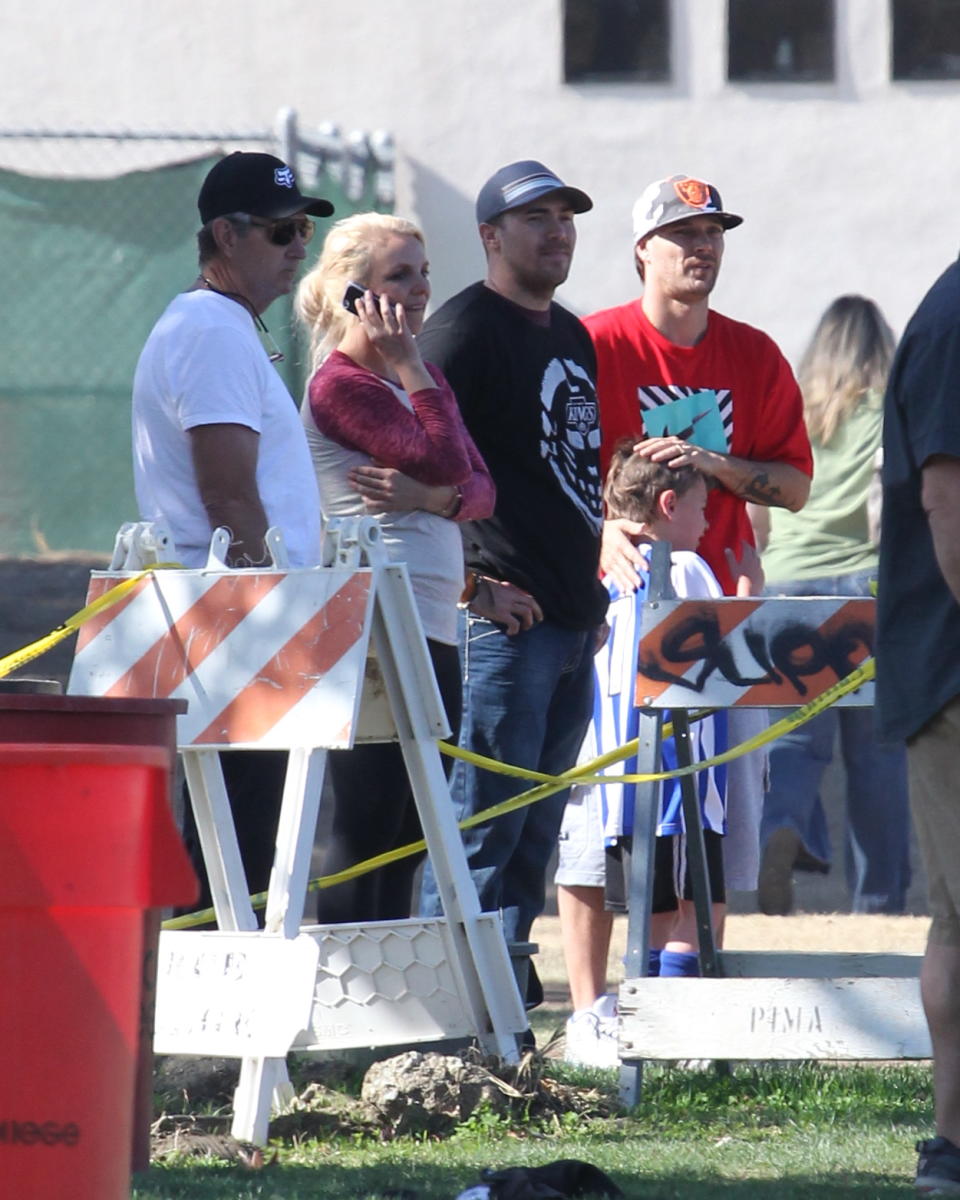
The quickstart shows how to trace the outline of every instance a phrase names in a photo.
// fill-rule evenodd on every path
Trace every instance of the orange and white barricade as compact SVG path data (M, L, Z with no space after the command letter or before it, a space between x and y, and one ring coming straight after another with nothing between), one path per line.
M641 633L637 667L636 702L644 708L794 707L807 703L843 679L873 654L874 600L856 597L804 597L800 598L748 598L715 600L665 599L648 606ZM842 698L836 703L860 706L874 702L872 682Z
M660 783L636 784L626 975L619 994L621 1093L626 1103L636 1103L643 1060L709 1059L713 1060L886 1059L930 1057L931 1049L919 995L919 955L902 954L729 952L716 949L711 922L711 902L694 774L682 778L684 812L700 943L701 979L646 978L656 822L659 813ZM828 597L679 600L670 586L669 546L658 542L651 555L651 579L638 640L635 704L650 714L641 724L636 773L644 775L659 772L662 713L670 709L679 765L690 765L689 721L691 709L797 707L808 704L850 675L873 654L875 602L870 598ZM835 702L846 705L872 705L873 685L868 681Z
M226 568L227 531L215 531L206 568L153 570L122 599L81 628L68 687L71 694L187 699L188 710L178 721L178 739L219 926L215 932L167 931L161 933L155 1047L159 1051L238 1057L243 1063L235 1105L234 1136L265 1143L272 1095L279 1104L290 1097L284 1059L290 1047L310 1051L477 1036L486 1052L516 1058L516 1037L527 1025L498 914L480 913L436 744L449 731L404 564L390 564L380 544L378 523L367 518L328 524L322 567L288 569L278 531L268 533L274 568L233 570ZM367 926L301 926L327 750L352 746L357 740L400 741L447 919L382 922ZM290 751L263 931L257 928L217 751L256 748ZM91 576L90 601L145 566L176 558L167 535L155 526L123 526L111 568Z

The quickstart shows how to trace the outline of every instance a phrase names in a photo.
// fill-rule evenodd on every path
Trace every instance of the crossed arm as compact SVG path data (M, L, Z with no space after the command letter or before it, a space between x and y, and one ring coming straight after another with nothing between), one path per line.
M464 426L450 386L438 371L435 378L424 368L431 385L410 393L413 411L402 405L386 384L354 364L333 357L310 385L310 409L318 429L338 443L368 453L373 463L352 468L349 480L371 512L419 509L460 520L486 518L493 510L495 491L487 469Z
M370 512L419 509L461 521L482 519L492 514L495 498L495 489L484 462L470 440L467 447L470 473L460 486L424 484L395 468L373 465L356 467L350 471L350 481L362 497Z

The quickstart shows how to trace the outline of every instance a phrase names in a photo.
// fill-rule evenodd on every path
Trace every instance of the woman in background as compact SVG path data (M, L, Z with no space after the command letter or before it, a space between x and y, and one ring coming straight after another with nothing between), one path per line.
M318 263L300 282L296 302L298 317L309 331L313 371L302 411L317 475L324 518L372 514L380 519L384 544L392 560L405 562L452 735L457 740L461 711L461 679L457 646L457 605L464 588L463 548L456 521L486 517L492 513L495 493L490 476L464 426L453 393L440 371L422 360L416 342L430 295L429 270L422 233L410 222L385 214L365 213L338 221L327 235ZM328 760L334 795L333 827L321 870L327 875L421 838L420 823L398 743L362 744L349 751L332 751ZM420 856L413 856L319 893L318 918L321 924L403 919L411 914L413 879Z
M870 595L878 559L875 530L868 503L881 445L883 394L895 345L894 335L876 304L862 296L844 295L835 300L824 313L799 364L798 376L814 458L813 486L807 504L798 514L779 509L750 510L758 525L769 519L769 536L762 559L769 595ZM792 873L795 867L825 871L829 868L830 846L820 792L821 777L831 760L838 730L846 775L846 871L853 912L903 913L910 880L908 806L904 749L881 748L875 741L871 708L832 708L772 744L770 755L771 785L765 800L761 837L762 852L758 898L761 912L784 916L793 908Z

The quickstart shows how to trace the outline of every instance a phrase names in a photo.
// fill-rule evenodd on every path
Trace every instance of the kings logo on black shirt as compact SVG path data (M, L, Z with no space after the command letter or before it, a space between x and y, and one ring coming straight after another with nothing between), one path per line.
M599 531L602 524L602 493L599 468L600 433L596 392L592 379L581 365L569 359L554 358L546 367L541 384L541 432L540 450L561 488L593 530Z

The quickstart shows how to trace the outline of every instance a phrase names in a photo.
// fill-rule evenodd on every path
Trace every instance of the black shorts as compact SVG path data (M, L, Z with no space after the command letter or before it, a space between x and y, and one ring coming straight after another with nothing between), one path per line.
M686 857L686 835L656 837L652 913L677 911L679 896L686 900L693 900L692 880ZM605 908L609 911L621 913L628 911L628 903L632 837L621 837L615 845L606 848ZM723 865L723 835L705 829L703 833L705 847L707 868L712 900L716 903L725 903L726 899ZM679 888L682 872L682 892Z

